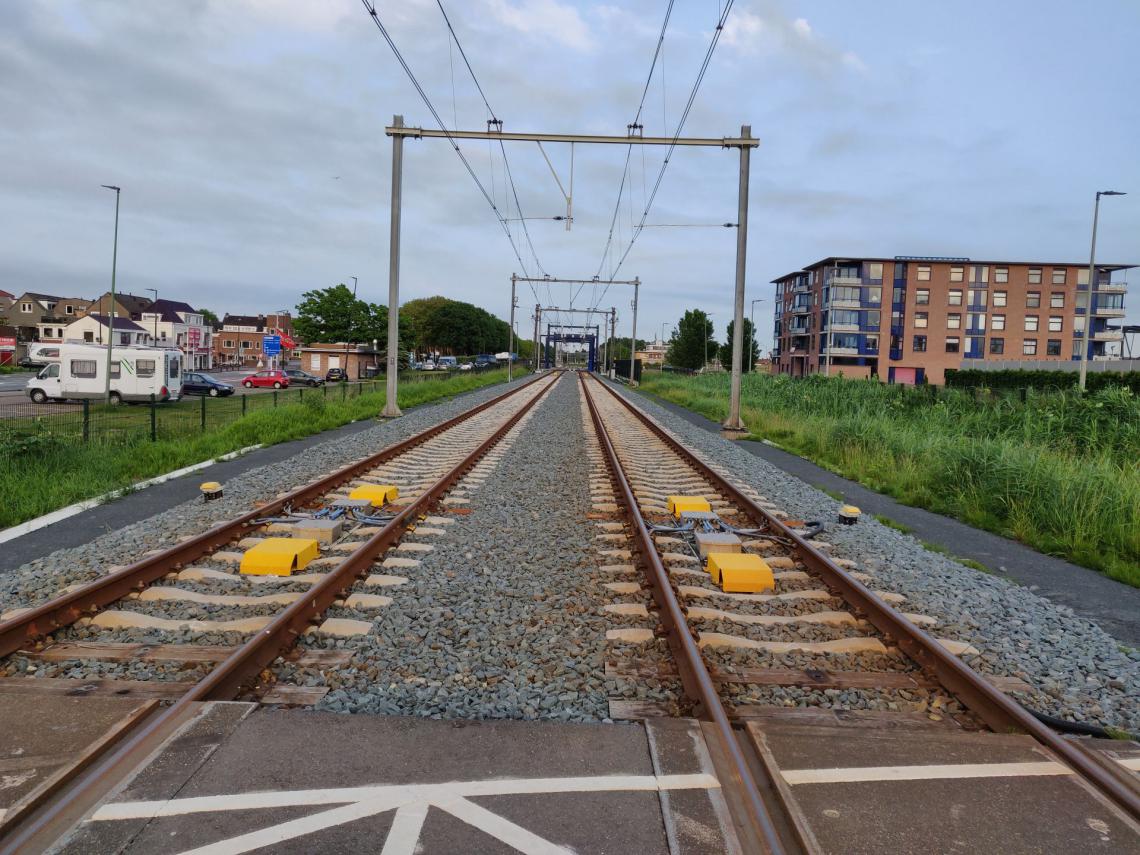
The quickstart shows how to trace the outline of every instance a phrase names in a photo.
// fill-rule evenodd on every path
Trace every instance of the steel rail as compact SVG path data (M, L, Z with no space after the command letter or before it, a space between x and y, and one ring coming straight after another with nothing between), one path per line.
M397 456L512 396L533 383L532 379L471 409L314 482L294 490L245 514L222 523L185 541L36 606L0 624L0 656L10 655L28 643L72 624L83 616L113 603L195 560L230 543L244 534L248 525L258 518L271 516L288 506L304 505L363 472Z
M401 536L416 518L427 511L528 412L540 401L561 378L558 374L466 457L436 481L425 493L406 507L313 587L307 596L290 604L265 627L245 642L171 706L146 719L138 729L63 798L52 803L33 820L3 842L2 854L38 850L41 833L71 827L63 818L73 805L92 803L97 794L118 781L138 764L139 759L156 751L178 723L188 720L196 703L232 699L267 666L290 647L350 585L366 572L385 549Z
M785 851L716 688L687 622L684 611L672 586L669 575L658 554L632 489L585 380L584 373L580 371L579 378L597 435L613 479L620 490L626 514L632 527L666 634L666 638L674 655L687 694L700 703L702 715L712 721L730 766L732 778L728 783L742 793L748 810L747 821L757 838L772 855L779 855Z
M650 417L606 384L596 381L668 446L756 522L791 542L801 562L818 575L944 688L956 697L995 732L1023 731L1033 737L1135 820L1140 821L1140 784L1095 755L1085 752L1041 723L1024 708L866 587L780 520L766 511L675 439Z

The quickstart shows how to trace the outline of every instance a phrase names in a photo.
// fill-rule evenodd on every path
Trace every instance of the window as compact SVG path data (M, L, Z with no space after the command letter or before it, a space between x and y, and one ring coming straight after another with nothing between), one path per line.
M1002 284L1008 283L1009 279L1009 271L1008 267L995 267L994 274L995 272L995 283Z
M915 312L914 328L928 328L928 313L924 312Z
M883 277L883 263L868 263L868 279L873 280L881 280Z
M968 295L969 305L973 307L984 307L987 303L987 291L983 289L970 289Z
M119 379L121 376L121 363L118 359L112 363L111 367L110 376L113 379Z
M1050 308L1064 308L1065 302L1065 292L1051 292L1050 299Z
M961 329L961 319L962 317L960 313L952 313L947 315L947 329Z
M989 352L993 355L1000 355L1004 353L1004 338L990 338Z
M84 335L84 342L94 342L94 333L89 331L85 331L83 335Z
M1086 318L1083 316L1076 316L1073 323L1074 333L1083 333L1086 327Z
M23 313L32 313L33 309L33 304L29 302L24 302L20 304L20 311Z
M174 359L169 362L169 375L172 379L178 377L179 373L179 364L178 360Z
M1079 359L1081 354L1081 350L1082 342L1078 340L1073 342L1072 353L1072 358Z
M1024 331L1037 331L1039 328L1039 316L1035 315L1026 315L1024 323Z
M878 336L874 335L865 336L865 345L864 350L868 353L878 353Z
M1027 291L1026 304L1027 308L1036 308L1040 307L1040 291Z
M1042 268L1036 267L1038 268L1029 268L1028 273L1028 284L1042 284Z
M830 289L830 302L853 302L857 304L862 300L861 288L857 286L837 286Z
M984 283L988 283L988 279L989 269L988 265L974 265L972 268L972 277L970 281Z
M244 340L240 342L241 346L241 349L244 350L250 349L252 347L253 343L249 341Z
M869 287L867 290L867 302L871 304L877 304L881 303L882 287Z
M967 317L968 329L979 331L984 330L986 325L986 317L984 313L970 313Z
M74 359L70 361L70 370L72 377L79 378L95 378L97 373L97 364L95 360L76 360Z
M853 310L836 309L831 311L830 316L830 324L834 326L858 326L860 321L860 312Z
M1023 355L1035 356L1037 352L1037 341L1034 339L1023 339Z
M864 326L877 328L880 326L881 318L881 312L877 310L873 310L865 312Z
M962 289L951 289L948 293L948 304L952 306L958 306L962 305L963 293Z
M65 314L70 315L74 315L74 306L68 303L65 307Z
M235 347L234 340L223 340L222 345L224 348L231 349Z
M138 359L135 364L137 376L141 378L146 377L151 377L155 376L156 365L156 361L152 359Z
M950 282L960 282L964 281L965 270L964 267L958 266L952 266L950 269Z
M923 335L915 335L913 338L913 351L917 353L926 352L927 348L927 336Z
M1061 332L1063 329L1063 317L1057 316L1050 316L1048 320L1048 332Z
M915 293L915 303L918 305L928 305L930 293L928 289L922 288L924 289L917 289Z
M49 312L54 310L57 304L56 302L49 302L45 304Z
M1087 292L1077 292L1075 305L1078 310L1086 310L1088 306L1088 302L1089 296Z
M1003 307L1007 306L1007 291L1003 290L998 290L993 292L993 307Z
M1047 341L1046 355L1051 356L1061 356L1061 340L1051 339Z
M1052 273L1052 284L1057 285L1064 285L1066 282L1066 268L1053 268Z
M120 344L124 346L129 346L131 342L130 339L131 337L129 333L120 333Z
M1077 272L1077 285L1089 285L1089 276L1087 268L1079 268Z
M991 330L1003 330L1007 327L1005 325L1006 317L1004 314L995 314L991 316Z
M917 281L930 281L931 277L931 266L917 266Z
M958 353L960 349L960 339L957 337L947 337L945 340L945 352L950 353Z

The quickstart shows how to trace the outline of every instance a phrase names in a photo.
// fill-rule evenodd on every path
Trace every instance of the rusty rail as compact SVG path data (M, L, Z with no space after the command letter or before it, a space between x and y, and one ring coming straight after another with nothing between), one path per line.
M521 391L536 380L530 380L469 410L318 480L212 528L183 542L54 598L0 624L0 657L9 655L28 643L72 624L86 614L105 607L242 536L250 523L257 518L273 515L288 506L305 505L361 473L397 456Z
M682 445L646 414L607 385L597 382L652 432L757 523L790 541L801 562L820 577L934 679L996 732L1022 731L1029 734L1134 819L1140 821L1140 788L1134 780L1123 775L1098 756L1085 752L1041 723L1019 704L957 657L794 531L762 508Z
M371 567L375 560L406 531L407 527L430 508L530 410L550 391L560 378L556 375L545 388L507 419L494 433L438 480L412 504L408 505L313 587L305 598L295 601L275 617L273 621L239 647L175 703L144 720L133 734L66 793L66 797L55 800L23 826L8 830L1 841L0 854L43 851L71 827L71 821L95 804L100 796L161 745L184 722L190 719L197 704L204 701L232 699L296 641L344 591ZM489 405L519 391L521 387L493 400ZM465 414L470 415L487 408L487 403ZM429 431L416 435L424 439Z
M783 854L784 848L732 726L712 678L689 628L683 609L671 584L670 577L657 552L631 487L597 409L582 372L579 377L595 429L612 477L622 494L622 503L632 527L654 598L660 609L660 617L686 693L700 704L700 713L712 722L730 766L731 780L722 783L734 788L742 794L748 810L747 823L757 840L773 855Z

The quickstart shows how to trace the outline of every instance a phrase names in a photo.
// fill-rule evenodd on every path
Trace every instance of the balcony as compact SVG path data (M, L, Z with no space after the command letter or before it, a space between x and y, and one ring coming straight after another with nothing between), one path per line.
M1095 331L1092 334L1092 340L1095 342L1114 342L1123 340L1123 335L1122 330L1118 329L1110 329Z
M809 305L804 306L793 306L791 309L791 315L810 315L813 311L813 307Z
M1118 293L1122 294L1127 292L1127 282L1102 282L1097 285L1097 293Z
M832 298L830 302L830 307L838 309L853 309L857 310L863 307L860 299L840 299Z
M858 348L852 347L832 346L824 349L824 353L834 357L835 356L858 356L859 354Z
M833 286L861 286L863 283L860 277L835 276L828 279L829 284Z
M829 325L830 331L837 333L856 333L860 332L860 325L856 323L856 324L837 323Z
M1123 306L1103 306L1097 305L1093 313L1095 317L1114 318L1123 318L1127 312Z

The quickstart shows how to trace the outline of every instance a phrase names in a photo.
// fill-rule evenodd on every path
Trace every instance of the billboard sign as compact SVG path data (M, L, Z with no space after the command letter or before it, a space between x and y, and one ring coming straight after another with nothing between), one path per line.
M267 335L263 337L263 351L266 356L276 356L280 354L281 350L281 337L278 335Z

